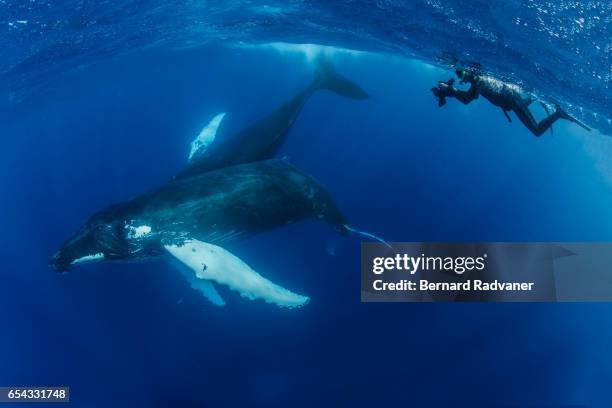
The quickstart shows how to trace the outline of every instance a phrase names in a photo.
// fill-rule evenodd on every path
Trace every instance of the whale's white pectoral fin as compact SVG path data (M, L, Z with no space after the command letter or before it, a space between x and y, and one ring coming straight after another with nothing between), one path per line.
M189 163L193 158L194 156L199 155L205 152L208 147L215 139L217 131L226 113L220 113L213 118L202 130L199 135L195 138L191 144L191 148L188 159Z
M171 264L180 271L189 283L190 287L200 292L212 303L217 306L224 306L225 302L214 286L212 282L208 280L198 278L192 271L192 270L183 263L176 261L172 261Z
M166 245L165 247L168 252L194 272L196 277L202 280L208 280L223 284L238 292L244 297L251 299L262 299L269 303L275 304L282 307L300 307L309 301L308 297L296 294L268 280L250 268L247 264L224 248L211 244L195 240L189 240L180 245Z
M207 280L202 280L195 278L190 283L191 287L196 290L200 291L210 302L217 306L224 306L225 302L214 286L213 283Z

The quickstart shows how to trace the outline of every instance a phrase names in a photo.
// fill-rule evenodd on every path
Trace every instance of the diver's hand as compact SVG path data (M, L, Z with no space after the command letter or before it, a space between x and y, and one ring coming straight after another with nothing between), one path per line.
M438 81L438 89L442 92L446 94L454 90L454 89L453 85L455 81L452 77L447 81Z

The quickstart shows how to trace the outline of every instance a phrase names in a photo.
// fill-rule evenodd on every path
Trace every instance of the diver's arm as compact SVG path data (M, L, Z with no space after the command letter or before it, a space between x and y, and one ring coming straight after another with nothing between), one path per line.
M453 96L463 103L468 105L472 101L478 98L478 91L476 86L472 83L467 91L459 90L453 87L450 88L449 96Z

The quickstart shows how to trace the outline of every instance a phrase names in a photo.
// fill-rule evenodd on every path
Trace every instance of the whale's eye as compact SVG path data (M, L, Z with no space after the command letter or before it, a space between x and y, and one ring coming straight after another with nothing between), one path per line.
M196 252L196 248L192 248L192 252Z
M206 271L208 267L207 268L207 264L203 264L202 269L202 271Z

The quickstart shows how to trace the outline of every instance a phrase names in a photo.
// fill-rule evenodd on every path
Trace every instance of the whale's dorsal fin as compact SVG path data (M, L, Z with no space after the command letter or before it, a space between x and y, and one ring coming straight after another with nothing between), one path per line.
M252 300L261 299L279 306L291 308L302 306L308 302L309 298L294 293L268 280L252 269L247 264L224 248L211 244L195 240L187 240L181 245L165 245L165 249L179 261L190 269L198 280L211 281L226 285L231 289L238 291L242 296Z
M191 145L191 149L189 154L188 161L191 162L195 156L198 156L205 152L210 145L215 139L217 131L226 113L225 112L217 115L205 126L197 137L192 141Z

